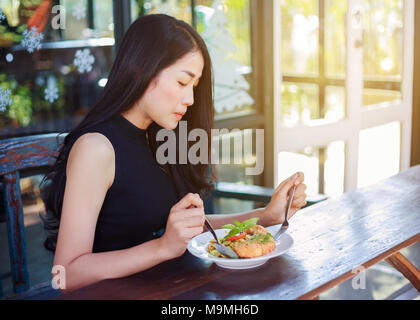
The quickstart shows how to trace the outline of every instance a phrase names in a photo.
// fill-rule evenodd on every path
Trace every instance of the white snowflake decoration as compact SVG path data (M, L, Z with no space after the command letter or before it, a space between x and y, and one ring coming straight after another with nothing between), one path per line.
M24 38L21 43L23 47L25 47L29 53L33 53L35 51L33 50L37 50L41 49L41 41L42 41L44 37L43 33L38 33L36 27L32 27L30 30L26 29L23 33Z
M2 9L0 9L0 22L1 22L6 19L6 15L4 13Z
M10 89L6 89L4 90L1 86L0 88L0 111L3 112L6 110L6 107L12 104L11 94L11 90Z
M44 91L44 98L51 103L58 99L58 93L57 82L55 78L56 77L51 76L49 78L48 76L47 87Z
M54 86L48 86L44 91L45 97L44 95L45 100L49 101L51 103L58 99L58 88Z
M86 17L86 7L82 4L78 4L73 6L73 10L72 15L78 20L80 20Z
M85 49L83 50L77 50L75 56L75 58L73 64L78 68L78 72L81 73L89 72L92 70L92 66L95 60L94 56L91 53L89 49Z
M6 61L10 63L11 62L15 59L14 58L13 54L9 53L6 55Z

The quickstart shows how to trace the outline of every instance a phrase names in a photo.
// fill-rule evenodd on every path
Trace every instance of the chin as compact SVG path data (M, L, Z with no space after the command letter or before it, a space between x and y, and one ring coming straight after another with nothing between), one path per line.
M177 128L178 127L178 123L177 121L175 122L169 121L167 122L166 122L159 124L162 128L169 130L173 130Z

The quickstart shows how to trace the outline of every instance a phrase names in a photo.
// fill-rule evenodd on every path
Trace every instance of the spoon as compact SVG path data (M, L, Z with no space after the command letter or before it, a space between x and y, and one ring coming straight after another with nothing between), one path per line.
M218 239L216 234L214 230L210 224L207 218L205 218L205 224L206 226L212 234L216 242L214 245L219 252L228 257L234 259L238 259L238 255L230 248L221 244Z

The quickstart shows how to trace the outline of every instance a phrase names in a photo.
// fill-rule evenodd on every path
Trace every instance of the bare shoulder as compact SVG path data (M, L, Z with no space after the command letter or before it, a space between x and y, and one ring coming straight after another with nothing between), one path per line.
M114 153L113 147L110 141L102 134L97 132L93 132L84 134L77 139L74 144L72 149L77 149L86 151L91 150L92 153L100 152L102 156L108 154L110 155Z
M102 174L106 173L106 176L113 180L115 168L115 156L114 149L110 141L101 133L94 132L84 134L76 140L72 147L68 158L67 169L67 174L71 170L82 172L88 171L101 172Z

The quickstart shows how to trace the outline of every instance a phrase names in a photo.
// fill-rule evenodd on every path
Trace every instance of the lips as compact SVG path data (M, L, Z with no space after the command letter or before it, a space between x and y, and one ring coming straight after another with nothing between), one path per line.
M184 113L175 113L175 115L176 115L180 118L178 119L182 119L182 117L186 114Z

